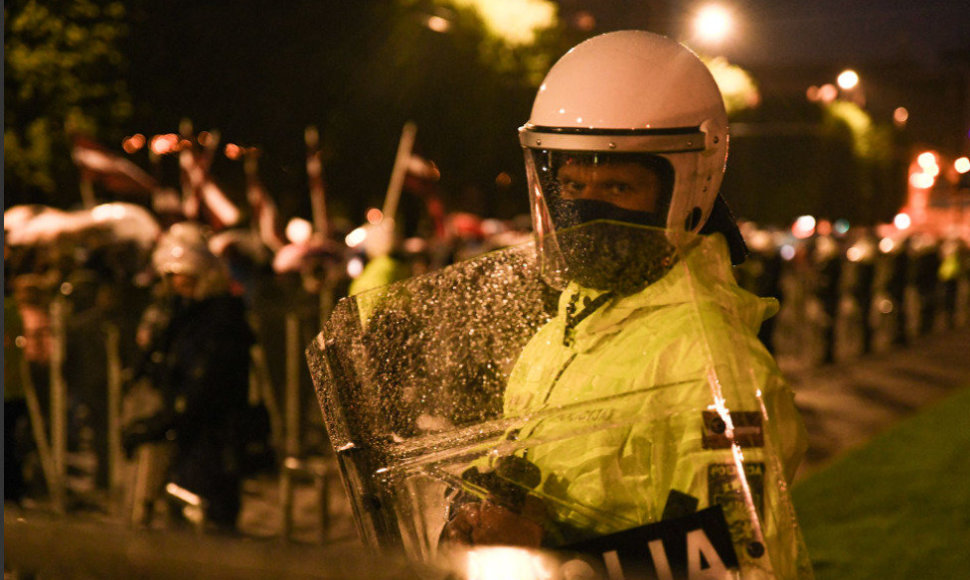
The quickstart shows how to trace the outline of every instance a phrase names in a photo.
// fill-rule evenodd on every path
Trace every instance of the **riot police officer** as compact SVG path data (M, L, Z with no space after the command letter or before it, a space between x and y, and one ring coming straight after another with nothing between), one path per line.
M448 541L467 544L508 543L554 545L609 535L709 506L719 506L727 520L743 577L811 577L811 571L786 490L807 444L790 389L757 334L761 321L777 312L777 300L759 298L737 287L731 268L745 256L744 243L719 191L727 156L728 124L721 94L706 66L682 44L642 31L621 31L594 37L571 50L550 70L540 88L529 121L521 129L541 272L551 286L562 288L557 312L528 343L511 372L504 398L506 417L537 417L508 435L525 448L512 463L534 491L515 510L502 500L470 502L455 507L441 537ZM465 476L482 486L493 477L505 482L508 460L473 467Z

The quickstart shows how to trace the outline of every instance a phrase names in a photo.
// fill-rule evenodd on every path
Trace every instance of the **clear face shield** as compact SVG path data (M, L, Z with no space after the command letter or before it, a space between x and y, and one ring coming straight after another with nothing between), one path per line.
M745 338L704 321L698 265L724 259L703 243L682 254L658 228L612 220L597 220L554 230L556 247L599 248L604 236L641 253L648 238L656 247L630 286L661 276L647 292L613 296L601 304L578 303L579 312L568 312L573 285L561 292L549 285L540 251L551 235L340 301L325 328L306 350L310 370L361 538L370 546L456 571L456 577L517 577L525 568L536 567L537 577L566 578L574 567L607 579L614 555L625 571L672 569L671 578L688 577L691 566L732 578L770 571L787 557L783 548L796 533L780 465L781 437L765 416L757 364L737 344ZM564 283L583 275L619 284L602 271L576 269L571 251L557 253L566 266L557 272ZM678 342L671 342L662 330L686 324L698 326ZM615 227L644 233L643 239L616 236ZM557 215L556 205L542 202L542 211ZM659 302L647 297L654 289L664 296ZM530 547L519 552L502 544Z
M660 279L675 261L675 248L665 228L674 180L673 167L664 157L637 153L578 152L525 148L525 156L534 229L539 239L537 248L543 276L552 287L563 288L570 280L590 289L615 292L620 295L631 294Z

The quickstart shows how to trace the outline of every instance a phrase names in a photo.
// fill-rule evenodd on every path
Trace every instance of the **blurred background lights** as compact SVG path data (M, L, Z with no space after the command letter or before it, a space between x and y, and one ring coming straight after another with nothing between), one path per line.
M164 155L178 151L179 147L179 137L173 133L156 135L151 138L150 147L152 153L159 156Z
M838 89L832 83L828 83L818 88L818 100L824 103L831 103L838 97Z
M146 137L139 133L126 138L123 141L122 146L126 153L132 154L136 152L146 145Z
M449 31L451 27L451 22L447 19L443 17L435 15L432 15L427 18L426 24L428 28L436 32L445 33Z
M928 189L934 186L936 178L940 173L937 153L930 151L924 151L917 156L916 161L917 168L911 168L909 179L910 186L916 189Z
M793 259L796 255L796 251L793 245L789 244L783 244L780 249L779 252L781 256L785 261L789 261Z
M917 162L919 166L925 170L926 169L937 165L937 160L936 155L932 152L927 151L920 154L917 158Z
M960 174L964 174L970 172L970 159L966 156L964 156L959 158L954 161L954 169Z
M833 225L828 219L818 220L815 224L815 232L819 235L824 236L828 236L832 234L833 229Z
M796 238L803 239L810 237L815 233L816 223L816 219L810 215L802 215L796 219L792 227L792 233Z
M698 12L694 24L695 31L697 35L702 41L710 43L719 43L725 40L732 28L732 21L731 14L722 6L713 4L702 7Z
M469 550L467 554L467 560L466 579L471 580L536 580L553 577L552 570L548 569L540 555L525 549L509 547L491 547L485 546ZM593 577L584 575L572 575L569 577Z
M461 8L470 8L475 10L488 30L506 43L513 46L530 45L535 42L537 31L552 27L556 21L557 11L555 4L541 0L455 0L454 4Z
M905 212L901 212L896 215L893 220L894 226L900 230L904 230L909 228L912 223L911 217Z
M383 214L381 210L377 208L369 208L366 213L366 219L368 223L372 224L376 224L382 221L383 217Z
M367 229L362 226L351 231L345 238L346 245L351 248L355 248L361 245L367 239Z
M838 86L844 90L850 90L856 87L859 82L859 76L853 69L846 69L838 75L837 80Z
M904 107L897 107L893 112L893 121L895 125L900 127L904 126L907 122L909 117L909 111Z
M850 227L850 223L847 219L841 218L834 222L833 227L836 234L840 235L844 235L849 231Z
M347 273L351 278L355 279L360 276L363 270L364 266L364 262L359 256L355 256L348 261L347 266Z
M204 147L208 147L212 145L218 141L218 137L207 131L201 131L197 136L197 142Z
M583 31L588 32L594 29L596 25L596 21L595 16L588 11L584 10L580 10L576 14L573 19L574 26L578 29Z
M910 175L909 181L911 186L917 189L928 189L934 186L935 180L934 176L923 172L918 172Z
M237 145L232 143L228 143L225 147L225 154L227 158L234 160L238 159L242 154L242 148Z
M285 235L293 244L303 244L310 240L312 233L312 225L306 219L300 218L293 218L288 223L285 229Z
M895 243L892 238L886 237L881 239L878 245L879 249L882 253L890 253L895 247Z

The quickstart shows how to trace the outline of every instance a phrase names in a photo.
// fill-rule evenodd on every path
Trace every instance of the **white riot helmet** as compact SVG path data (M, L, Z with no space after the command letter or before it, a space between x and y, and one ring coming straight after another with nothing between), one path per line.
M162 234L152 255L152 264L156 271L164 276L175 274L190 276L198 279L194 292L194 298L201 299L226 292L228 288L229 278L225 264L209 250L205 230L196 224L184 222L171 225L169 230Z
M720 92L708 68L690 50L668 38L644 31L617 31L593 37L571 49L549 71L537 94L528 123L519 129L520 142L525 150L534 228L539 236L555 231L556 226L549 214L548 200L555 195L555 170L565 156L586 154L598 159L619 155L659 158L670 174L656 225L673 232L699 232L710 217L722 179L728 151L728 121Z

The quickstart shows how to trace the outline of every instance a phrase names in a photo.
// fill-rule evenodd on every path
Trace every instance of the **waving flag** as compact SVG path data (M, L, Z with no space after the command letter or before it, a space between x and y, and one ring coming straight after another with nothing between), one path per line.
M217 231L236 224L240 218L240 211L236 206L225 194L220 187L213 182L207 170L207 165L202 161L197 153L188 148L180 152L179 160L184 182L187 186L189 194L183 201L183 212L187 218L207 222Z
M158 185L153 177L130 160L108 150L102 146L89 139L79 136L74 138L72 150L72 158L81 172L82 180L99 183L107 190L113 193L143 196L150 196L156 189Z
M412 152L408 161L404 180L403 189L423 199L426 205L428 213L434 224L436 236L443 237L445 233L445 212L438 188L438 182L440 178L440 171L434 162L426 159L417 154Z

